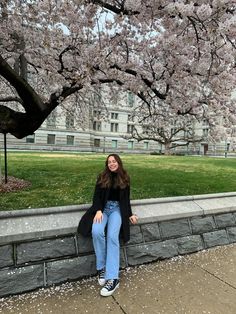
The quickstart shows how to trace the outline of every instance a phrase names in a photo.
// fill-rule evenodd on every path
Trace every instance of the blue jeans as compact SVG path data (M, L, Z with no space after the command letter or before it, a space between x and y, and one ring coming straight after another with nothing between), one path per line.
M101 223L93 223L92 230L92 235L94 248L96 256L96 262L97 270L105 269L105 279L119 279L120 251L120 247L119 236L121 225L121 217L119 203L118 201L107 201L106 205L103 212L103 219ZM105 228L107 225L107 231L105 237Z

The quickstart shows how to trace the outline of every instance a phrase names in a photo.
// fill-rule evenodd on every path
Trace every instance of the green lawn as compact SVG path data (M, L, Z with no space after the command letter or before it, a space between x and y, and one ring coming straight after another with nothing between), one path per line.
M31 182L31 186L24 190L18 192L4 193L0 193L0 210L5 210L66 205L89 203L91 202L95 181L98 173L103 170L106 155L96 154L71 154L49 153L16 153L10 152L8 155L8 171L9 175L24 179ZM131 179L131 199L138 199L185 195L191 195L211 193L229 192L236 190L236 159L222 158L162 156L140 155L121 155L125 167L129 172Z

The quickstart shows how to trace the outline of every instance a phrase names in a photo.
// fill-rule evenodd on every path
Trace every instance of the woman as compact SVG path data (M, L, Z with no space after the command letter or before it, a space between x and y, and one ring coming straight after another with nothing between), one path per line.
M137 219L136 215L133 215L130 204L130 182L129 177L123 166L121 159L117 154L110 154L107 158L105 164L105 169L98 177L93 198L93 202L92 209L95 214L92 226L92 236L94 248L96 256L96 265L98 272L98 283L103 287L99 293L103 296L110 296L119 286L120 245L119 240L119 234L123 237L124 242L128 241L130 237L130 232L129 221L133 224L137 224Z

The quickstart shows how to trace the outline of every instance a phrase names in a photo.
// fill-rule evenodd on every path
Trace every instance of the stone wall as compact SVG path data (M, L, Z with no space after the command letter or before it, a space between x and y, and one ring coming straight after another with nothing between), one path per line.
M0 213L0 296L16 294L42 287L46 287L67 281L74 280L88 276L95 275L95 258L91 239L82 237L76 233L77 224L88 204L66 208L40 209ZM131 240L125 245L121 242L121 267L132 266L169 258L179 255L188 254L220 245L226 245L236 241L236 193L226 193L226 194L179 198L173 198L137 201L132 202L133 211L136 211L140 218L139 224L131 227Z

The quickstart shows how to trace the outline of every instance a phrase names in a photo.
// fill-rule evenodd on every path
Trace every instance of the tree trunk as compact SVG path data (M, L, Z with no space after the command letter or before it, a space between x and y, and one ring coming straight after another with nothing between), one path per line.
M7 63L0 54L0 75L9 82L12 87L14 87L19 96L20 102L22 106L23 111L16 111L4 105L0 105L0 133L4 134L9 133L19 139L24 137L35 132L41 125L46 118L50 113L58 104L58 98L51 96L49 103L44 103L41 98L36 92L30 84L21 75L16 72L20 70L23 75L26 79L26 68L25 59L22 55L20 59L20 68L15 70Z
M166 142L165 145L165 150L164 154L167 155L171 155L171 142Z
M0 132L4 134L5 133L9 133L16 137L17 138L22 138L30 134L33 134L41 125L47 116L48 114L43 112L36 114L29 113L17 112L5 106L0 105Z

